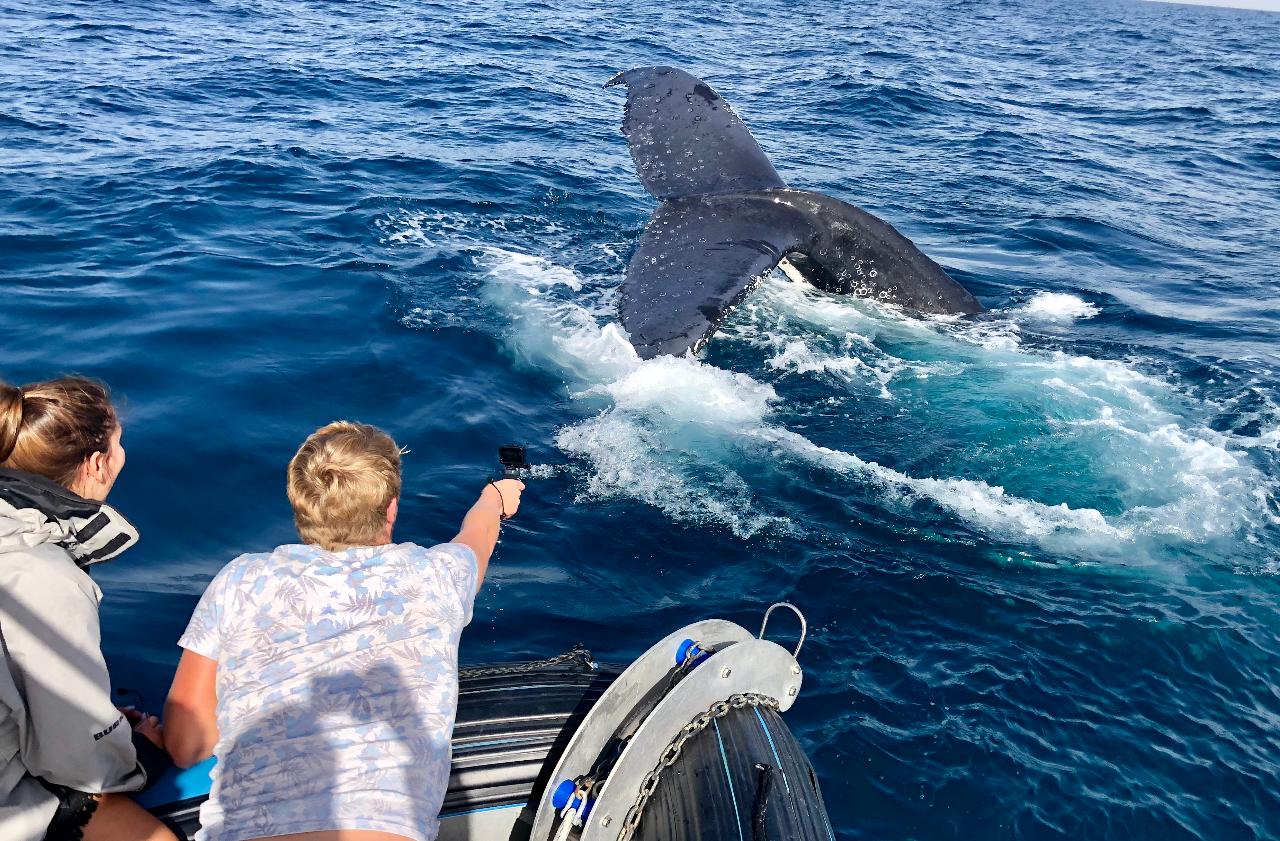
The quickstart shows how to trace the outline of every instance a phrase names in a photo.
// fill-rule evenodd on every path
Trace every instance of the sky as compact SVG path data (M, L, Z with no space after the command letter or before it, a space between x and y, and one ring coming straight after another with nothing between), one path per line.
M1195 5L1217 6L1272 11L1280 11L1280 0L1153 0L1153 2L1174 2L1182 4Z

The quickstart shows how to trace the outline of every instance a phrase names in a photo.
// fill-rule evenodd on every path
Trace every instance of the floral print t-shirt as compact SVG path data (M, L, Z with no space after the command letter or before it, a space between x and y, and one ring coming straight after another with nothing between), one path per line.
M478 563L470 547L446 543L429 548L407 543L329 552L311 545L285 545L268 554L244 554L227 565L208 586L179 645L216 661L218 739L211 795L201 808L198 841L231 841L330 829L366 829L399 834L418 841L434 841L438 832L438 817L448 781L458 686L457 652L461 629L470 621L477 585Z

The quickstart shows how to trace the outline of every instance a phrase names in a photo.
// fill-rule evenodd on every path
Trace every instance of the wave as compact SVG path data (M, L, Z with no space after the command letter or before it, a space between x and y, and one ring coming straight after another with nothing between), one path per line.
M0 112L0 129L16 129L26 131L61 131L67 128L66 123L56 122L40 122L23 117L16 114Z

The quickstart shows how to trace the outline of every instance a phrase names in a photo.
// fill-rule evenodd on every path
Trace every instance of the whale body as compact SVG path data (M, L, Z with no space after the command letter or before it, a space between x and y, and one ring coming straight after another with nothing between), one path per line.
M972 314L984 311L980 303L937 264L889 224L868 212L822 193L788 188L749 131L725 101L703 81L674 67L645 67L617 74L605 86L626 85L627 97L623 127L641 183L661 203L648 223L630 261L620 295L619 317L641 359L699 350L733 309L763 277L779 266L826 291L872 298L925 313Z

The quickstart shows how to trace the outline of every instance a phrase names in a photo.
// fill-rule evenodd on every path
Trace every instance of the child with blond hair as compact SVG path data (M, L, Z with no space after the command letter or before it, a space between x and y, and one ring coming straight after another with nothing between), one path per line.
M270 837L279 840L306 833L305 841L434 841L449 772L451 735L457 702L459 640L498 537L501 520L517 512L524 484L511 479L488 483L452 541L429 547L392 541L401 487L400 450L385 432L364 424L337 421L308 437L288 466L288 494L301 542L235 558L210 582L179 644L184 650L165 709L166 746L178 764L186 767L214 754L218 758L209 799L202 807L199 841L238 841Z

